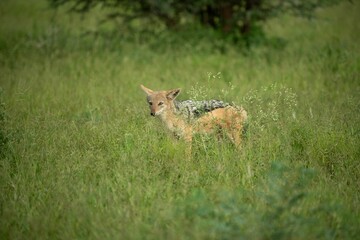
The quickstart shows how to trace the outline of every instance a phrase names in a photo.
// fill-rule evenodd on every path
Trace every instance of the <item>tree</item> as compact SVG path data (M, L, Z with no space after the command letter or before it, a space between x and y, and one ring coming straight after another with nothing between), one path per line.
M160 21L169 29L173 29L179 27L182 23L181 19L186 19L193 23L197 22L202 25L210 27L226 35L236 35L245 38L245 39L253 34L255 29L262 31L261 23L282 13L288 13L303 17L312 17L316 8L332 5L340 0L198 0L194 1L188 0L49 0L53 7L58 7L65 4L69 4L71 11L83 13L88 11L98 6L112 11L105 18L108 20L121 19L123 24L127 24L135 19L142 19L149 23L149 21L154 20Z

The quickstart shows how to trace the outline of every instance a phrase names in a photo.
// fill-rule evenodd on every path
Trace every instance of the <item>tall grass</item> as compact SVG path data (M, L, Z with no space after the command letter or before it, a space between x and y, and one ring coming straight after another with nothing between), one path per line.
M346 3L318 12L318 21L308 21L284 16L267 24L268 36L281 37L288 43L282 47L262 46L246 51L230 45L205 31L174 35L165 32L155 36L137 34L123 36L107 33L107 29L95 36L82 33L95 29L95 18L83 20L59 10L56 14L46 7L46 1L7 1L0 2L0 124L0 190L0 239L192 239L356 239L359 234L360 132L359 111L360 107L359 50L359 3ZM196 98L221 98L243 106L249 113L248 129L242 150L238 151L228 142L199 136L195 139L193 156L189 161L185 157L185 143L173 139L157 119L150 118L143 93L139 88L140 83L154 89L183 88L179 99Z

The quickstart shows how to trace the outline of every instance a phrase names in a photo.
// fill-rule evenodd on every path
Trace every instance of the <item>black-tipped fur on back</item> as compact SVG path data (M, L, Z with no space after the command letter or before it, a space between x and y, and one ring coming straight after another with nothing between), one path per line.
M218 100L209 100L197 101L191 100L187 100L185 101L174 101L175 106L178 113L179 114L183 115L184 117L190 121L200 117L201 116L206 113L214 110L220 108L224 108L228 106L232 106L232 104Z

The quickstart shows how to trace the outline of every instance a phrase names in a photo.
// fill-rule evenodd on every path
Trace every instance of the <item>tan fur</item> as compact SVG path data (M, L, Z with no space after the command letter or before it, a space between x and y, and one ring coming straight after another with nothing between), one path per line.
M176 109L174 104L174 100L180 92L180 89L176 89L167 91L153 91L141 85L141 87L146 94L152 116L159 116L162 121L164 122L168 129L189 143L189 153L191 153L191 144L194 133L209 134L223 132L229 137L236 147L240 148L241 145L242 135L244 124L247 118L247 114L244 109L232 106L228 106L224 108L218 108L201 116L193 122L191 124L181 117L180 115L176 114Z

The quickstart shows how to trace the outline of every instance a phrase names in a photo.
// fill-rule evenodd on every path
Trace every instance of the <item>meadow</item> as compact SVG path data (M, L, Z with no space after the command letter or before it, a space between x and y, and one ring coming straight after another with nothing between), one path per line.
M204 31L193 30L183 33L160 32L156 35L141 33L128 35L111 33L105 23L103 33L92 34L97 26L96 13L92 19L70 14L63 10L49 9L46 1L1 0L0 8L0 239L358 239L360 235L360 100L360 4L354 1L319 10L315 20L300 19L285 15L266 23L266 32L272 40L280 36L283 40L257 46L245 51ZM157 119L151 117L140 83L155 90L181 88L179 99L222 99L243 106L249 114L248 129L241 152L234 148L229 141L218 142L211 137L197 136L193 144L193 152L190 160L185 157L186 146L184 142L175 140Z

